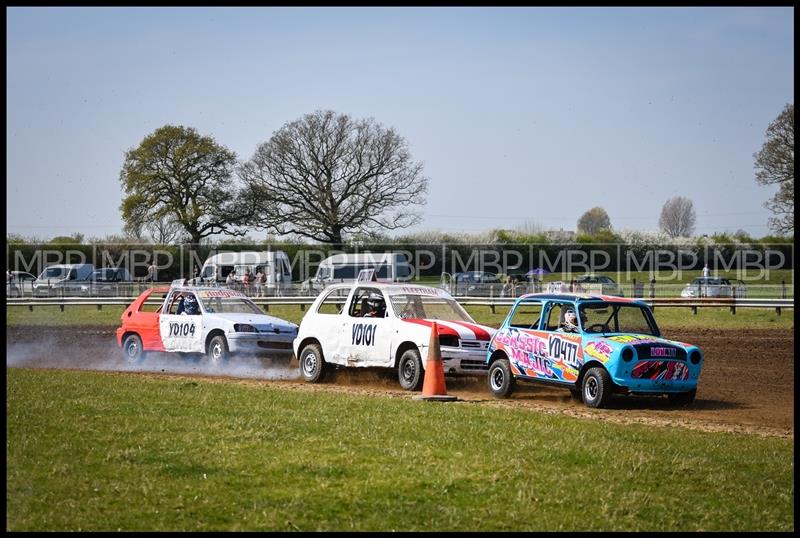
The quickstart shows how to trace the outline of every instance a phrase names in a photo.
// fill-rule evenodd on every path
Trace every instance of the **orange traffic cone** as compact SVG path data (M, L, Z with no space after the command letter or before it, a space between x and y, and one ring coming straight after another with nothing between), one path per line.
M455 396L447 395L445 383L444 370L438 336L438 327L435 320L432 325L427 360L427 365L425 369L423 387L421 395L414 396L413 399L442 401L453 401L459 399Z

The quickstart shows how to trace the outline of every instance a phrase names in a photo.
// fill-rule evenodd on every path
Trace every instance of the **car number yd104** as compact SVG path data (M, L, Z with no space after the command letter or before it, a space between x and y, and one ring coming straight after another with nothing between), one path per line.
M195 325L192 323L181 323L169 322L169 336L194 336L195 332Z

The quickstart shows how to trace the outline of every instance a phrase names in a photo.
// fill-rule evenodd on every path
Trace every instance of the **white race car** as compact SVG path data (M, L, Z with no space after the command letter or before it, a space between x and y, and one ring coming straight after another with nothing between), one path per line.
M328 365L347 367L374 367L397 368L400 385L407 390L419 390L423 380L432 325L436 320L445 374L485 374L487 370L485 358L487 347L495 329L477 324L449 293L439 288L398 283L358 282L354 284L331 285L319 295L301 321L297 337L293 345L304 379L310 382L317 382L321 380Z
M146 351L188 352L205 353L212 362L224 361L231 353L264 354L286 356L292 353L292 342L297 334L297 325L282 319L268 315L242 293L222 287L202 287L188 286L177 280L171 287L155 287L145 291L122 313L122 326L117 329L117 340L127 361L136 362L142 360ZM152 293L165 293L163 304L155 312L145 308L145 303Z

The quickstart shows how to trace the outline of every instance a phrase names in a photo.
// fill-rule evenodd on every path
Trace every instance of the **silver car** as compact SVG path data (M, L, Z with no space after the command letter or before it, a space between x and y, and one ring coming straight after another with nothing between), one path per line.
M729 298L734 297L734 292L736 297L746 297L747 286L741 281L737 281L732 285L728 279L717 277L697 277L690 283L686 284L681 293L681 297L688 298L697 298L701 297L716 298Z

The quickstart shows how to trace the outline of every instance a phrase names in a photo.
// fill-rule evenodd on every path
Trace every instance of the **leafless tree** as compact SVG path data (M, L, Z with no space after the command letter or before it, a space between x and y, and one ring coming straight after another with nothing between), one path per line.
M319 241L341 246L344 234L361 233L365 234L407 227L419 221L420 217L414 209L424 204L428 180L422 173L423 164L412 162L406 141L392 128L386 128L372 119L354 120L350 116L329 111L317 111L285 125L257 149L253 157L239 168L240 177L249 188L249 196L258 216L251 222L280 234L292 233Z
M793 233L794 223L794 113L793 104L787 104L782 112L768 127L766 134L766 140L760 151L754 154L757 183L763 185L779 184L779 191L763 205L772 211L776 216L769 219L769 227L774 231L780 234L786 234Z
M584 213L577 222L577 231L584 234L593 235L603 230L610 230L611 226L610 219L606 211L601 207L594 207Z
M671 237L689 237L694 233L696 216L692 201L689 198L677 196L672 198L665 202L662 208L659 222L659 226L662 231Z

